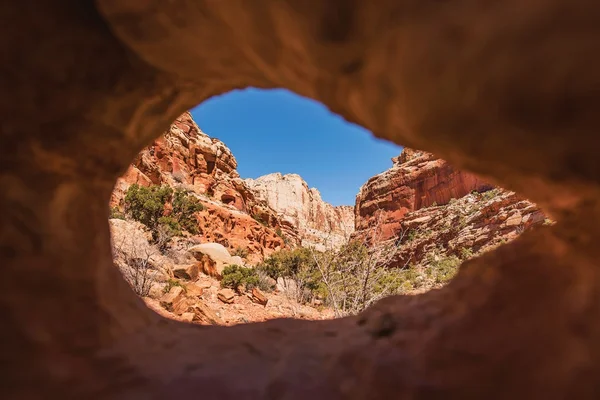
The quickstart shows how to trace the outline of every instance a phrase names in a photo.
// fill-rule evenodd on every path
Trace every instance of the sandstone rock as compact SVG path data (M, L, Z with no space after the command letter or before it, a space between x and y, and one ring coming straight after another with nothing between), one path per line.
M163 2L99 0L84 2L3 2L4 30L2 39L3 69L2 130L2 188L0 192L3 284L0 302L8 322L3 324L3 377L1 398L166 398L200 393L223 399L268 394L285 398L328 397L488 399L497 398L597 399L600 368L599 241L598 104L598 2L591 1L496 2L492 5L474 2L319 2L318 6L298 1L226 2L168 1ZM241 327L203 329L160 319L138 301L111 265L105 205L115 174L181 110L228 91L247 86L284 87L306 95L389 140L428 149L523 193L549 211L558 224L529 231L518 240L471 261L450 286L414 297L400 296L383 300L359 316L319 323L287 320ZM14 285L34 275L32 284Z
M192 322L194 320L195 314L196 313L190 312L185 312L181 314L181 320L188 322Z
M174 286L160 299L160 303L166 310L179 314L175 310L181 311L185 304L185 294L184 289L180 286Z
M197 279L199 275L199 269L198 262L190 265L180 265L174 266L172 271L175 278L187 280L192 280L192 281Z
M309 188L306 182L297 174L288 174L274 173L254 179L246 179L246 183L254 193L257 199L263 201L280 215L291 221L298 230L304 246L313 245L326 247L338 246L346 240L354 230L354 212L352 206L343 206L335 207L323 201L318 190L314 188Z
M198 261L199 266L202 270L202 271L208 275L216 277L220 277L225 266L232 264L232 258L227 249L222 245L218 243L205 243L193 247L188 250Z
M268 299L267 298L262 291L256 287L252 289L251 294L251 300L254 302L264 306L268 303Z
M263 210L270 225L265 227L251 218L249 213L258 207L252 192L236 171L237 163L231 151L220 141L210 137L201 131L188 112L179 116L164 134L140 152L124 175L118 180L113 191L110 203L112 207L123 208L123 200L128 187L135 183L145 186L154 185L165 185L186 191L200 197L205 209L197 214L199 235L203 242L218 242L230 248L242 247L249 249L249 261L256 263L262 261L264 257L285 246L283 239L276 234L278 228L295 243L297 234L293 229L280 222L271 209L267 208ZM167 203L166 210L171 206Z
M492 185L472 174L454 169L448 162L435 157L430 153L404 148L402 154L398 157L393 159L394 163L391 169L373 177L361 187L356 199L355 212L357 233L354 237L361 237L365 240L372 241L369 237L370 230L377 226L377 240L384 240L392 238L399 234L401 227L401 221L406 213L430 206L434 204L441 205L447 204L452 198L460 198L472 191L481 191L491 189Z
M200 301L193 305L193 309L195 316L195 318L208 324L215 325L223 325L224 321L211 309L207 305Z
M299 289L297 282L293 279L289 278L278 277L276 281L276 290L291 296L294 297L298 293Z
M218 299L225 303L230 304L234 302L235 298L235 292L228 288L224 288L226 289L222 289L217 293Z
M186 286L186 295L190 297L195 298L199 297L203 294L204 290L204 288L195 283L188 283Z
M464 258L465 251L472 256L483 253L515 238L524 230L544 222L544 215L534 204L521 198L512 192L497 188L482 194L471 193L442 206L422 208L418 210L408 212L398 221L405 231L398 237L401 241L398 252L389 266L402 266L409 262L414 266L422 265L426 256L430 253L436 252L446 256L454 255Z

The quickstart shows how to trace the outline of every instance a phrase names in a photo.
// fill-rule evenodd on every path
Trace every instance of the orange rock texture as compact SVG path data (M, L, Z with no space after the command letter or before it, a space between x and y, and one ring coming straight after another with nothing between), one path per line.
M2 376L0 398L168 399L201 395L205 399L436 399L597 399L600 391L600 176L598 108L600 104L600 3L591 0L481 1L311 1L103 0L89 1L2 1L3 34L0 38L3 85L0 160L0 264L3 273L0 288ZM319 101L341 116L401 145L426 150L538 204L557 223L524 232L518 239L464 263L450 285L420 295L389 297L357 316L329 321L278 320L230 327L200 327L163 318L143 305L113 265L107 217L109 197L116 181L140 151L163 133L178 115L212 96L248 86L287 89Z

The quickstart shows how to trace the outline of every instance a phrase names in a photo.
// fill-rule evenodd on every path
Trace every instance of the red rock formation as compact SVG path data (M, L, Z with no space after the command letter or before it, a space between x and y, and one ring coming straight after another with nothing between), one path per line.
M205 209L197 215L200 234L194 239L200 243L211 242L219 243L232 250L239 248L248 250L248 262L255 263L261 261L264 257L285 246L284 236L290 244L296 244L300 242L296 228L288 222L278 218L268 206L256 200L253 193L239 176L236 168L238 163L230 150L224 143L203 133L193 120L189 112L185 112L172 123L168 131L140 152L124 175L118 179L111 197L111 207L121 207L128 187L135 183L143 186L164 185L181 188L200 196Z
M237 210L210 203L205 203L205 207L203 211L199 212L197 216L200 232L201 242L212 242L219 243L230 249L248 249L247 261L251 263L261 262L263 258L286 246L282 237L279 236L276 229L269 228L259 222L249 215Z
M112 206L119 205L124 192L129 185L136 183L146 186L152 184L159 185L180 186L199 194L207 194L224 203L231 205L240 210L246 210L248 196L251 196L236 170L237 162L230 150L224 143L205 134L193 120L189 112L185 112L175 120L168 131L143 150L135 159L128 170L117 182L111 201Z
M347 241L354 230L354 211L352 206L334 206L322 200L320 193L316 188L310 188L300 175L292 174L273 173L254 179L246 179L246 183L254 193L256 199L275 211L281 219L287 221L297 229L303 245L308 246L336 247Z
M449 163L436 157L430 153L405 148L399 157L393 159L394 164L392 168L370 179L362 186L356 199L355 214L355 224L358 233L379 224L380 240L385 240L396 236L401 228L401 221L406 213L436 204L441 205L446 204L453 198L459 198L473 191L480 191L493 188L489 184L472 174L454 169Z

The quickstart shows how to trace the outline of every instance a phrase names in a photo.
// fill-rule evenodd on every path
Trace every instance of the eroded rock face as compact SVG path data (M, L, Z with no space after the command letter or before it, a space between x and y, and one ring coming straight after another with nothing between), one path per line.
M323 201L318 190L314 188L309 188L306 182L298 174L288 174L274 173L254 179L245 179L249 187L254 193L257 200L262 201L278 213L281 218L288 221L296 228L304 246L336 247L347 241L354 230L354 210L352 206L334 206Z
M239 210L246 210L248 192L236 169L238 164L230 150L224 143L205 134L197 125L189 112L185 112L175 120L167 131L150 145L140 152L123 176L118 179L111 200L111 205L116 206L120 204L128 187L135 183L145 186L154 185L167 185L173 187L182 187L199 194L206 194L225 204L231 205Z
M515 239L526 230L533 227L551 223L536 205L507 190L497 188L483 193L470 193L458 199L454 199L445 205L427 207L406 213L400 222L402 229L393 240L399 240L401 245L390 266L400 267L408 265L418 266L426 264L425 256L456 256L464 260L490 250Z
M597 399L600 368L600 159L597 155L600 95L594 89L599 81L600 32L597 1L414 2L291 1L215 2L180 0L165 2L99 0L93 2L2 2L5 33L0 40L3 55L4 96L0 101L2 120L0 219L1 311L3 319L1 351L5 365L1 398L171 398L200 392L206 398L230 399L249 398L490 398ZM106 207L114 182L140 150L163 131L182 112L212 96L245 86L284 87L322 102L333 111L396 143L431 151L460 168L471 170L538 203L558 223L527 232L516 240L463 264L457 277L447 287L417 296L388 298L356 317L316 322L282 320L228 328L201 328L163 319L146 308L112 265Z
M385 240L390 239L398 235L402 228L402 221L406 213L434 205L445 205L452 199L460 198L473 191L490 190L493 186L473 174L455 169L446 161L440 159L429 153L405 148L399 157L393 159L394 165L386 171L369 179L361 188L356 198L355 214L357 235L373 229L377 226L378 240Z
M143 186L166 185L176 189L183 189L200 197L204 210L196 214L199 234L193 239L201 243L216 242L232 250L240 249L248 253L247 261L254 264L261 261L270 254L285 247L284 237L291 246L299 241L297 228L277 217L272 209L256 200L253 192L239 176L235 158L228 147L222 142L209 136L200 130L189 112L185 112L174 121L166 132L138 154L123 176L118 179L111 197L111 207L123 208L123 202L127 189L134 183Z

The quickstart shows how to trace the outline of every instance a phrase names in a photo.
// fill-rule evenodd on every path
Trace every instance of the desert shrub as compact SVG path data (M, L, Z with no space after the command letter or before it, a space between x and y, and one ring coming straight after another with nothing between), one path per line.
M273 279L274 278L269 277L264 271L259 269L255 269L256 272L258 276L259 281L258 286L259 289L266 292L270 292L274 290L276 283Z
M204 209L202 203L195 197L181 190L173 191L169 186L155 186L145 187L135 184L130 186L125 197L125 212L135 220L147 226L152 232L155 243L161 242L163 246L172 236L180 236L184 230L196 235L199 230L194 214ZM164 209L167 202L172 202L172 213L168 216L164 216Z
M432 253L427 259L429 266L427 269L427 276L436 284L442 284L451 280L457 272L462 260L455 255L448 256Z
M222 275L221 286L237 290L238 287L243 286L248 290L259 286L259 277L258 272L251 268L247 268L237 265L228 265L223 270Z
M466 260L472 258L474 255L472 248L468 248L464 247L460 249L460 255L461 259Z
M157 186L145 187L134 184L129 187L125 197L125 210L133 219L142 223L152 230L154 230L158 224L161 217L162 217L165 204L169 201L174 191L169 186Z
M276 231L275 232L277 236L283 239L284 239L283 233L280 227L277 227Z
M302 302L307 301L310 295L316 295L325 293L322 281L318 271L313 253L309 248L297 248L295 249L285 249L274 253L257 266L258 270L263 272L274 280L281 278L288 280L292 280L297 288L292 294L296 301Z
M497 196L499 192L497 188L496 188L486 191L481 194L482 198L484 201L488 201L492 199Z
M292 250L286 249L274 253L266 259L257 267L275 280L280 277L294 279L307 277L315 271L316 267L314 258L310 249L306 248L297 248Z
M164 293L168 293L173 287L178 286L182 287L184 291L187 291L186 287L178 280L172 278L168 280L163 290Z
M121 212L118 207L111 207L109 213L109 219L123 219L123 221L126 217L125 213Z
M203 210L204 208L203 204L195 196L188 194L181 190L176 190L173 196L173 214L176 218L182 228L193 234L198 234L198 227L196 219L194 218L194 214Z

